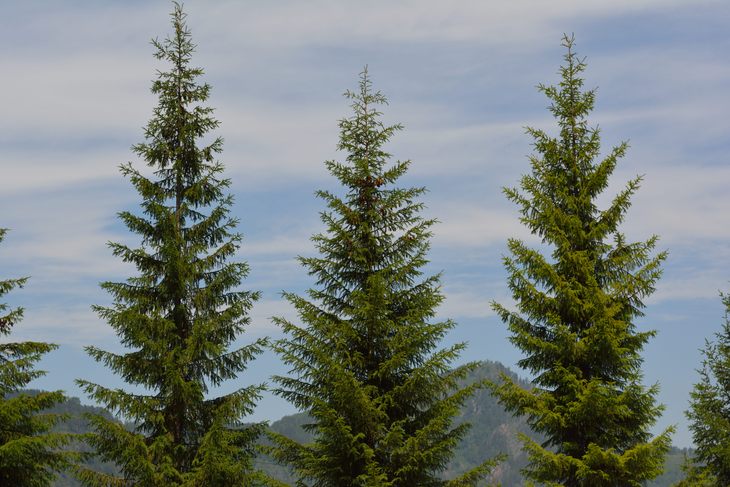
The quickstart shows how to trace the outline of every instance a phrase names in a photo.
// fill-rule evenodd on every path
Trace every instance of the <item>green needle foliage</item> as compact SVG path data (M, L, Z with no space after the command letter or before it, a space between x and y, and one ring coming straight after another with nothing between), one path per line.
M347 152L346 162L327 161L326 166L347 191L343 198L325 190L317 192L329 209L320 215L328 231L312 237L321 256L299 260L316 279L317 287L308 291L309 299L285 292L305 326L299 326L279 317L275 321L289 337L276 342L274 348L291 368L292 377L274 377L280 388L276 391L313 419L307 427L314 435L314 442L303 445L280 435L273 435L276 445L271 452L279 461L293 466L305 485L324 486L471 486L488 474L493 463L487 462L450 483L439 478L468 425L452 425L462 403L478 385L459 388L455 383L475 367L471 364L450 370L464 343L437 350L437 344L454 325L453 321L431 322L442 299L438 276L422 277L433 221L419 216L424 204L417 201L425 188L396 188L395 183L409 169L410 161L391 162L383 147L401 125L384 126L377 106L387 103L381 92L373 92L366 68L361 74L358 92L346 92L355 115L340 121L339 150Z
M71 439L73 435L49 432L56 424L64 419L62 415L46 413L42 411L66 400L61 391L43 392L33 395L18 393L21 389L25 389L31 381L46 373L34 369L34 365L46 353L57 348L56 345L39 342L27 342L15 343L1 342L0 347L0 486L37 487L52 485L57 473L69 467L74 458L74 453L60 451ZM6 303L0 303L0 335L9 336L12 327L22 319L23 308L10 308ZM0 298L16 287L23 287L28 278L0 280ZM0 243L4 240L7 229L0 229Z
M503 384L491 386L506 408L520 415L526 415L533 429L548 437L544 445L522 437L531 461L526 471L527 477L547 485L580 486L639 486L660 474L670 442L671 428L652 440L649 430L664 409L654 404L658 386L646 388L641 384L642 347L656 332L637 332L634 321L642 315L643 299L653 292L665 253L651 256L658 238L629 244L618 229L642 178L638 176L616 195L605 210L598 209L596 201L628 146L624 142L599 161L600 139L598 128L589 128L586 118L594 104L595 90L583 91L580 75L586 64L573 53L573 38L563 38L567 51L559 85L538 87L552 102L550 108L560 131L556 138L539 129L528 128L537 154L531 157L532 173L521 178L521 190L505 188L506 196L520 207L522 221L552 252L550 258L512 238L508 243L511 255L503 260L509 275L508 284L518 308L514 312L494 302L493 307L512 333L510 340L526 355L518 364L534 374L535 389L525 390L505 376Z
M159 72L151 90L160 100L145 131L145 141L132 148L154 170L153 180L126 163L120 168L142 197L142 216L125 211L118 215L131 232L141 236L142 246L135 249L120 243L109 243L114 255L135 266L140 274L123 282L105 282L101 286L115 298L112 307L94 306L98 313L115 331L129 353L119 354L87 346L88 353L144 393L133 393L79 380L86 394L137 426L132 430L99 416L91 419L95 432L88 440L103 460L116 462L123 473L123 480L88 471L78 471L78 476L86 485L197 486L255 485L260 477L251 470L254 447L263 425L244 426L240 420L252 411L262 386L251 386L217 398L208 398L209 389L237 376L266 344L264 339L231 351L230 347L249 322L248 312L259 293L236 290L249 271L246 264L227 262L238 250L242 236L234 231L238 221L229 215L233 198L226 193L231 181L222 177L223 167L215 158L222 148L222 140L216 137L206 146L200 140L220 123L212 116L213 109L201 105L209 97L210 85L195 82L204 71L189 65L194 48L181 6L176 3L172 19L174 35L164 41L153 41L157 58L171 63L170 71Z
M695 461L701 465L694 468L713 480L710 485L723 486L730 485L730 295L722 295L723 303L726 307L725 320L721 331L717 333L715 342L707 342L703 351L704 357L703 366L700 371L700 382L695 385L691 395L690 408L687 413L694 442L696 446Z

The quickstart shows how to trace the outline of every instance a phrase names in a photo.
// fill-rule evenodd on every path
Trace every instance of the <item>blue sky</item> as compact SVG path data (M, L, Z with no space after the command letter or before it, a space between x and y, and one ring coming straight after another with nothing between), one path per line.
M442 272L446 301L439 313L459 322L449 341L469 341L463 360L492 359L513 367L521 355L507 340L506 329L489 308L490 300L511 304L501 263L508 236L536 242L519 224L516 208L504 199L500 187L514 185L529 168L530 140L523 130L527 125L554 131L546 100L534 85L555 82L563 53L560 42L563 32L575 33L578 53L587 57L586 85L599 88L592 124L601 126L604 150L627 139L632 147L617 169L604 202L635 174L646 175L622 229L634 241L658 233L661 248L669 250L665 271L638 327L659 330L645 350L645 382L661 384L660 400L667 408L655 431L676 424L675 445L691 444L683 412L702 357L698 350L723 322L718 290L730 290L730 116L730 35L730 2L668 0L455 2L421 1L204 2L190 0L185 5L197 50L194 62L205 69L225 143L222 159L233 182L234 211L245 239L238 256L253 268L245 287L264 292L253 312L254 322L241 344L263 335L281 336L268 317L293 314L278 293L304 290L311 282L294 258L314 252L308 237L321 229L314 190L335 187L322 162L336 157L337 120L350 114L342 92L356 86L358 72L367 63L375 86L390 98L384 120L406 126L389 147L395 158L414 160L402 183L428 186L426 215L437 217L429 270ZM128 148L139 141L156 100L148 91L158 65L148 40L168 34L170 2L0 1L0 108L0 226L12 229L0 249L0 277L32 276L26 288L8 295L9 303L26 307L26 317L9 338L51 341L62 346L41 363L50 373L33 385L81 395L72 380L79 377L121 385L118 379L82 353L84 344L120 350L116 336L90 309L90 305L110 303L97 283L127 278L134 270L111 256L106 241L137 242L116 220L116 211L135 208L140 199L116 168L125 161L140 164ZM269 353L253 363L249 373L223 390L262 381L285 370ZM267 394L253 419L275 419L294 410L280 399Z

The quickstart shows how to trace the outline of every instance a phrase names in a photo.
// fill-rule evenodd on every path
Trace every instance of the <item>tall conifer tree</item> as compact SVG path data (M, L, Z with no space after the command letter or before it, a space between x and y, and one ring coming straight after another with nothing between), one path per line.
M505 188L506 196L520 207L521 221L553 251L549 257L515 239L508 240L510 255L504 260L517 310L512 311L494 302L493 307L512 332L511 341L526 355L518 364L535 375L533 390L524 390L507 377L492 388L506 408L520 415L526 415L533 429L547 436L545 445L522 437L531 462L526 470L527 477L542 483L569 487L638 486L662 472L664 456L670 444L670 429L653 439L648 431L663 409L655 404L657 385L647 388L641 384L641 349L656 332L638 332L634 321L642 315L643 300L653 292L666 253L652 254L658 238L630 244L618 229L642 178L635 178L602 210L597 205L597 198L606 188L611 174L628 147L623 142L600 160L600 131L588 126L587 117L594 105L595 90L583 91L584 62L573 52L573 39L566 36L563 43L567 51L558 86L538 86L551 102L550 111L556 119L559 131L556 138L539 129L529 128L536 154L531 157L532 173L521 178L521 189Z
M716 334L714 342L707 342L703 351L704 359L702 369L700 369L700 382L695 385L691 394L690 409L686 412L696 448L694 461L699 465L694 467L696 475L705 475L711 485L722 486L730 485L730 295L723 295L722 300L726 308L724 324L721 331Z
M352 117L340 121L339 150L346 152L346 162L326 161L327 170L344 186L344 197L324 190L317 193L329 209L320 215L328 230L312 237L320 256L300 259L303 266L316 278L317 287L309 290L309 299L286 292L285 297L297 308L303 327L281 318L275 319L289 337L275 342L275 349L292 369L293 377L274 377L280 388L277 392L312 417L313 444L301 445L282 436L275 436L276 446L272 451L277 459L294 467L303 480L318 486L384 486L401 487L449 485L470 486L488 474L492 464L487 463L448 483L439 477L468 426L451 424L463 401L476 386L458 388L455 383L471 369L472 365L449 369L465 345L459 344L441 350L435 347L454 324L450 321L432 322L436 308L442 301L438 275L423 277L433 220L421 218L423 188L400 188L394 184L409 169L410 161L391 162L384 146L401 125L384 126L378 108L387 101L381 93L372 91L367 69L361 75L358 92L346 92L354 113Z
M59 450L70 441L71 435L49 432L53 426L63 419L61 415L42 412L65 400L61 391L45 392L31 395L21 391L33 380L46 373L34 368L35 363L45 354L57 348L56 345L40 342L25 342L15 343L2 341L0 345L0 486L39 487L51 485L57 473L70 465L73 454ZM22 319L23 308L11 308L5 303L0 303L0 337L9 335L12 327ZM0 298L12 290L23 286L28 278L0 280ZM0 229L0 243L4 239L7 229Z
M230 216L232 197L226 193L231 181L222 177L223 165L215 159L223 147L220 137L205 145L201 139L220 124L213 116L213 109L203 105L209 96L210 86L197 81L203 70L189 66L194 49L181 6L176 3L171 19L175 34L163 41L153 40L157 58L170 63L169 71L159 72L151 91L158 96L158 104L145 131L145 141L132 148L154 171L154 178L146 177L129 163L121 166L121 172L128 177L142 198L142 216L125 210L118 215L130 231L140 236L143 244L136 249L120 243L109 243L114 255L136 266L139 274L123 282L105 282L101 286L115 298L112 307L95 306L95 310L115 331L129 352L118 354L87 346L88 353L133 385L150 393L132 393L85 381L78 381L88 395L136 425L134 432L102 417L93 417L94 433L89 440L102 459L118 463L124 479L116 479L92 471L79 471L79 477L86 485L203 486L255 485L259 478L251 466L254 444L263 426L242 426L241 419L251 411L262 387L254 385L217 398L206 398L209 389L237 376L265 344L264 339L231 351L230 346L249 322L248 312L259 293L236 290L249 271L245 263L229 262L239 247L241 236L234 231L238 221Z

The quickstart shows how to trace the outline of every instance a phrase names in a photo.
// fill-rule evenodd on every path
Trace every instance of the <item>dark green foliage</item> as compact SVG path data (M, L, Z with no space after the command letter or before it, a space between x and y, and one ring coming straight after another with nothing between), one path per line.
M547 437L543 445L525 436L521 439L531 461L526 473L530 479L550 485L579 486L638 486L661 473L664 457L670 445L670 429L652 440L649 430L663 410L655 404L657 385L647 388L641 384L642 348L655 332L637 332L634 321L642 315L643 299L653 292L665 252L652 256L657 238L630 244L618 230L641 178L634 179L601 211L595 202L608 185L609 177L628 147L624 142L599 161L600 131L589 127L586 118L593 107L595 91L583 91L582 73L586 64L572 52L572 38L565 37L566 57L558 86L539 86L552 103L550 108L560 130L556 138L539 129L527 129L534 140L535 155L531 157L532 173L521 178L521 190L505 189L506 196L521 208L521 221L552 250L550 258L512 238L508 243L511 255L504 260L517 310L512 311L494 302L493 307L512 332L511 341L526 355L518 364L535 375L533 390L525 390L506 376L503 384L492 384L495 392L507 409L527 417L533 429Z
M449 367L464 347L463 343L436 351L440 339L455 325L450 321L431 323L441 299L438 276L422 277L433 221L418 216L424 205L416 200L425 192L424 188L398 188L394 184L407 171L410 161L391 162L383 147L401 125L385 126L377 107L387 102L380 92L372 92L366 69L361 76L358 92L346 92L355 115L340 121L339 149L347 154L345 163L326 161L326 166L345 188L343 198L327 191L317 192L329 209L320 215L328 230L312 237L321 256L299 260L316 280L317 288L309 290L309 299L288 293L284 296L297 308L303 327L278 317L275 321L290 338L277 341L274 348L295 374L291 377L274 377L280 388L277 392L312 417L313 442L305 445L276 434L273 452L278 461L294 466L299 476L317 486L395 486L473 485L491 470L489 462L478 466L447 484L439 477L469 427L453 423L462 403L478 386L457 387L457 382L476 366L472 364L451 371Z
M76 457L73 453L60 450L72 440L71 435L49 431L64 417L43 411L64 400L62 392L58 391L35 394L18 393L32 381L46 373L33 367L44 354L55 349L56 345L39 342L2 342L0 346L0 486L26 487L47 486L56 478L57 473L67 468ZM23 308L12 308L0 301L0 336L7 336L23 316ZM0 280L0 298L13 289L23 287L28 278ZM7 229L0 229L0 243L4 240Z
M696 447L695 460L701 465L690 468L690 473L706 476L709 485L724 486L730 485L730 295L722 295L723 304L726 306L725 321L720 332L716 333L714 342L707 341L703 351L704 357L702 369L700 371L700 382L695 385L691 394L690 408L687 412L687 416L690 421L690 427Z
M134 431L99 415L90 418L95 433L87 438L102 460L115 462L120 468L127 485L161 486L190 485L222 486L255 484L258 479L251 466L254 445L263 425L243 426L240 419L251 412L262 388L254 385L220 397L208 398L209 390L244 371L248 362L263 349L264 339L235 350L228 349L249 322L248 311L259 294L236 290L248 272L247 264L227 262L239 248L241 236L235 232L236 220L229 215L232 197L226 193L231 181L222 177L223 167L215 158L223 146L220 137L205 145L201 140L219 125L210 108L203 106L209 95L210 86L196 82L203 70L189 66L194 49L181 7L177 3L172 17L174 35L164 41L153 41L157 58L171 64L170 71L159 72L151 91L158 96L158 104L145 131L145 142L132 148L155 172L152 180L128 164L120 166L142 198L142 216L126 211L118 214L129 230L141 237L142 247L132 248L120 243L109 243L114 255L134 265L140 273L124 282L105 282L101 286L115 298L112 306L94 308L116 332L129 353L117 354L87 346L87 353L148 394L135 394L79 380L86 393L115 413L137 425ZM121 485L121 479L84 469L77 473L86 485Z

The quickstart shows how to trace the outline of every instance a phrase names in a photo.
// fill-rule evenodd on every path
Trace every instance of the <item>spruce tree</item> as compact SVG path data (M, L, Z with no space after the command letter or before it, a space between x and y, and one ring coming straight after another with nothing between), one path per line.
M320 190L316 195L325 201L328 209L320 214L327 231L312 236L320 256L299 259L317 283L304 297L284 292L284 296L296 309L303 326L279 317L274 320L288 336L275 342L274 348L291 368L291 376L277 376L278 393L312 417L307 429L314 434L314 442L303 445L280 435L273 435L276 445L271 451L277 460L293 466L303 482L318 486L384 486L401 487L449 485L472 486L491 471L490 461L448 483L439 477L468 426L452 424L464 399L478 386L457 387L456 382L474 368L472 364L450 369L465 344L461 343L437 350L438 343L455 324L451 321L433 321L437 307L442 301L438 275L423 276L433 220L421 217L423 187L401 188L395 182L408 171L410 161L392 161L383 147L401 126L383 124L379 108L387 99L379 92L373 92L366 68L361 74L358 91L345 93L355 114L341 121L338 149L346 153L345 162L327 161L325 166L343 187L343 196Z
M63 393L58 391L29 394L23 391L31 381L46 373L33 367L43 355L57 348L54 344L27 341L18 343L0 342L0 486L38 487L51 485L59 472L67 468L73 460L73 454L59 450L71 440L71 435L50 432L53 426L64 419L61 415L42 412L65 400ZM12 327L22 319L23 308L10 308L7 303L0 303L0 337L9 335ZM28 278L0 280L0 298L15 288L23 287ZM0 243L4 240L7 229L0 229Z
M128 229L141 238L141 246L135 248L119 243L109 243L114 255L135 266L139 274L123 282L106 282L101 285L113 298L113 305L93 307L116 332L127 352L116 353L89 346L86 352L141 391L132 393L83 380L77 381L89 396L136 426L132 430L99 416L91 419L94 432L88 439L102 460L116 462L124 477L119 479L82 469L77 474L86 485L203 486L256 485L260 476L251 469L255 443L264 426L260 425L244 426L241 419L252 411L262 386L250 386L219 397L210 397L209 389L238 376L265 345L265 339L231 350L232 342L240 336L249 322L248 312L259 293L237 290L249 270L244 262L229 262L239 248L241 237L235 230L238 221L229 215L233 197L226 193L231 181L222 176L223 166L216 158L223 148L221 138L204 139L219 123L205 104L211 87L197 81L204 71L190 65L194 48L181 6L176 3L172 16L173 35L163 41L153 40L157 58L170 64L169 71L159 72L151 91L158 96L158 104L145 130L145 141L132 149L152 170L154 177L147 177L129 163L120 166L141 197L142 215L123 210L118 216Z
M687 413L695 446L695 470L711 479L712 485L721 486L730 485L730 295L722 295L723 304L726 306L725 321L720 332L716 333L714 342L707 341L703 351L704 358L700 375L700 381L694 387L691 393L690 408Z
M620 144L601 159L599 130L588 125L587 117L594 105L595 90L584 90L581 75L587 65L573 51L573 37L564 36L565 63L560 69L561 80L557 86L538 86L551 102L550 109L559 127L555 138L542 130L527 128L533 138L535 154L530 157L532 172L521 179L521 190L506 187L504 194L520 208L522 223L541 239L548 256L516 239L508 240L510 255L503 259L509 275L508 283L517 307L514 311L494 302L492 306L511 331L510 341L526 355L517 363L534 375L534 388L526 391L507 377L491 387L504 406L518 415L526 415L533 429L548 438L543 445L523 436L522 441L530 462L525 472L530 479L549 485L576 486L638 486L662 472L664 457L670 445L671 428L652 440L649 430L664 409L655 404L658 386L645 387L641 383L642 348L656 332L637 330L635 320L643 315L643 300L653 292L666 253L654 253L657 236L642 242L628 242L619 228L642 177L634 178L601 210L596 200L606 188L619 159L626 154L627 143Z

